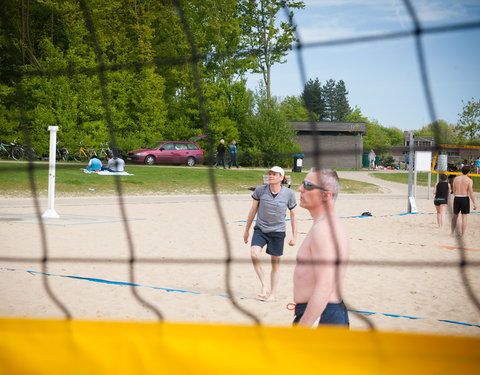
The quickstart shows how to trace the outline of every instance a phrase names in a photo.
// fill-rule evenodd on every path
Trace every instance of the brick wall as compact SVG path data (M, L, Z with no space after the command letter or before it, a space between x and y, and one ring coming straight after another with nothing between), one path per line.
M361 135L318 135L318 136L298 134L295 138L296 143L300 145L302 152L305 156L303 162L303 168L309 169L314 166L314 141L318 142L320 153L320 166L335 169L361 169L362 165L363 143L363 139Z

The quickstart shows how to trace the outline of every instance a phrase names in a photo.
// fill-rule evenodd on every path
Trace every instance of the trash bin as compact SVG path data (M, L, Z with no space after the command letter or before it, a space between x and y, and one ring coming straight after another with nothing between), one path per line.
M301 172L303 163L304 154L295 154L293 155L294 161L293 172Z

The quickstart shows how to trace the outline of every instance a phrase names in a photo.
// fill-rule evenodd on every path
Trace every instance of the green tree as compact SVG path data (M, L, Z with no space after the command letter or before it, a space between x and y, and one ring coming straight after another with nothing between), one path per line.
M307 121L311 119L303 101L302 97L292 96L288 96L280 102L280 109L283 113L285 117L288 121Z
M389 138L391 146L402 146L403 144L403 132L402 130L395 127L390 127L388 128L384 128L384 132L386 133Z
M247 121L240 130L241 134L241 143L243 147L242 164L257 165L265 166L277 164L283 166L291 165L292 154L300 151L300 148L294 141L295 134L276 100L274 99L267 99L265 90L262 86L259 91L253 97L255 110Z
M375 120L367 122L367 133L364 139L364 150L368 150L373 149L377 155L384 155L389 153L391 145L390 139L387 132L385 131L386 129Z
M290 9L303 9L305 6L303 1L285 0L240 0L239 5L240 13L243 20L242 26L243 30L242 36L245 49L251 50L249 66L253 73L261 73L266 90L266 96L270 101L271 95L271 68L274 63L285 63L284 58L296 40L294 33L295 33L296 27L292 25L293 11L289 12L287 21L279 21L279 14L286 6Z
M335 89L336 85L335 80L329 78L322 87L324 102L325 107L324 112L324 117L320 118L320 120L335 121L335 109L334 105L336 97L336 93Z
M380 155L387 156L390 152L391 145L403 145L403 133L400 129L394 128L387 128L378 123L376 120L370 120L363 115L360 108L356 107L345 117L345 121L356 122L365 122L367 126L367 132L363 139L364 144L363 146L364 152L373 149L379 157Z
M466 136L469 141L474 141L475 139L480 137L480 101L475 101L472 97L472 100L468 101L466 105L462 100L463 105L464 104L462 113L459 114L459 119L457 123L457 127L460 134Z
M323 96L322 87L320 82L318 78L314 80L310 79L305 83L302 95L305 107L310 114L312 120L321 120L325 118L325 101Z
M351 111L347 96L348 96L348 92L346 88L344 80L340 80L335 86L334 90L333 99L333 103L331 103L332 113L333 111L333 117L334 121L343 121L346 117Z
M455 125L449 124L443 120L439 120L429 124L414 132L414 136L428 136L435 137L436 144L454 144L461 143L461 141L456 133L457 133Z

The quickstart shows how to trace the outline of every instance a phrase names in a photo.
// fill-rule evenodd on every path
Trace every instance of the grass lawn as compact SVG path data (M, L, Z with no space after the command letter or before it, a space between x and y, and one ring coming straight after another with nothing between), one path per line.
M212 194L211 184L212 178L215 182L217 192L226 194L247 193L249 188L262 184L262 177L266 169L210 169L204 166L186 167L127 165L125 170L135 176L117 176L99 175L95 173L87 174L79 169L84 166L75 162L56 165L56 180L55 190L57 196L67 196L88 195L93 193L88 189L95 189L96 194L103 195L113 194L118 190L116 181L120 181L121 192L126 195L159 194ZM0 163L0 195L14 197L31 196L31 188L30 177L32 173L37 192L41 196L47 197L49 169L48 163L33 163L31 171L28 163L10 163ZM379 191L376 185L351 180L341 179L342 193L375 193ZM286 172L291 175L294 190L301 182L307 173L292 173Z
M377 178L389 181L403 183L408 184L408 172L400 173L396 173L372 173L373 176ZM417 185L428 186L428 172L417 172ZM480 177L470 177L473 181L473 190L476 192L480 192ZM437 181L437 175L432 173L431 178L431 184L432 188L436 183Z

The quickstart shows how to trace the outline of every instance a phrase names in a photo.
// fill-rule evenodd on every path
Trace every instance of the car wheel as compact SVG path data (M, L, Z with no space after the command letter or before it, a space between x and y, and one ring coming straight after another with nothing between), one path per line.
M187 166L191 166L190 167L195 165L196 162L194 157L188 157L186 161Z
M144 163L148 165L153 165L155 163L155 159L154 156L150 155L147 155L144 160Z

